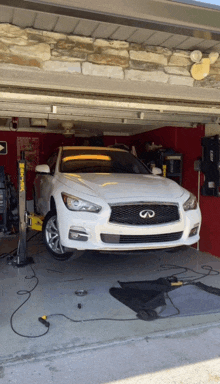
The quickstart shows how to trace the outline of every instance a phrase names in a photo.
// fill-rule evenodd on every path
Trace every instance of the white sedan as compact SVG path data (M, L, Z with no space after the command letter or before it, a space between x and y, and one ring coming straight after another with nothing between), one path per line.
M53 257L60 260L65 260L72 256L77 257L85 250L110 251L127 251L168 248L190 245L198 242L201 222L201 213L195 196L172 180L159 176L157 167L152 173L134 156L125 150L99 147L75 147L61 147L49 158L47 164L36 166L36 177L34 183L34 199L35 211L45 217L43 225L43 236L46 247Z

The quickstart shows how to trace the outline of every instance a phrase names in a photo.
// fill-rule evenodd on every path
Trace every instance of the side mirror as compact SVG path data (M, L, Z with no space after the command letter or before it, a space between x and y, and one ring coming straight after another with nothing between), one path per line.
M153 167L152 170L152 174L155 175L161 175L162 174L162 170L161 169L157 167Z
M35 172L39 173L43 173L50 174L50 169L48 165L46 164L42 164L44 165L40 165L36 166L35 171Z

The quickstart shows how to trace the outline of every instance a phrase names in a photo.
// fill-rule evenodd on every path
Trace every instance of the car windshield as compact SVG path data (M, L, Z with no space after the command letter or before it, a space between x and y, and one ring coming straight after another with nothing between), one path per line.
M113 173L136 174L148 174L150 173L146 167L134 156L130 153L125 151L114 150L98 148L93 149L87 148L79 148L75 149L63 149L60 165L60 172L69 173Z

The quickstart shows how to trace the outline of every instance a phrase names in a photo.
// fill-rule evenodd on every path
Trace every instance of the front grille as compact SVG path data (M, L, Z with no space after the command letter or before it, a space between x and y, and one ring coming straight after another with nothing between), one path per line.
M169 233L165 234L145 235L119 235L105 234L101 234L101 240L105 243L120 244L124 244L145 243L151 243L170 242L179 240L182 236L183 232L181 231L182 232Z
M179 220L179 213L178 206L174 204L168 204L145 203L141 204L113 205L111 206L111 210L110 222L131 225L154 225L167 223L174 222ZM153 211L155 215L152 217L148 217L144 218L140 217L140 213L144 211L148 211L152 212Z

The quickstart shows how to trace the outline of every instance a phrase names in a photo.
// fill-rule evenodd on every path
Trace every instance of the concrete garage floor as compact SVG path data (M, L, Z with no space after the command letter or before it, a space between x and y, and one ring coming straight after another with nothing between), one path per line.
M33 257L35 262L32 266L39 281L30 298L15 314L13 318L13 327L19 333L29 336L39 335L48 330L38 320L39 316L55 314L63 314L73 319L78 320L102 318L117 319L135 319L137 314L109 295L109 288L119 286L118 281L152 280L180 272L180 269L164 270L162 265L174 264L178 266L190 268L198 272L203 272L202 265L208 265L220 272L220 260L211 255L200 252L192 248L182 251L171 253L163 251L145 252L137 254L124 255L88 253L76 260L71 259L65 262L54 261L48 254L41 240L40 232L28 244L28 255ZM11 367L21 363L32 363L44 359L56 358L62 359L76 353L84 353L93 350L96 355L99 348L113 347L118 348L126 343L139 343L139 348L144 341L164 337L170 337L174 334L183 333L187 338L187 332L205 332L210 326L219 332L220 318L220 313L195 316L160 319L150 322L141 320L129 321L98 321L74 323L61 316L55 316L48 319L50 326L49 332L45 336L36 338L27 338L19 336L12 331L10 324L10 318L12 314L27 298L29 294L17 295L17 291L22 290L31 291L37 281L30 266L22 268L15 268L7 263L7 257L0 260L1 300L0 315L1 319L0 336L0 358L2 367ZM0 239L2 252L8 252L16 247L17 239ZM220 276L206 276L201 281L205 284L220 288ZM78 376L78 381L68 380L62 382L71 383L96 384L109 381L88 380L80 381ZM79 289L84 289L89 292L85 297L77 297L74 292ZM25 380L8 380L3 383L10 382L21 383ZM183 276L196 277L191 271ZM50 383L56 383L60 382L51 379ZM83 305L81 309L77 308L79 303ZM143 381L133 381L138 383Z

